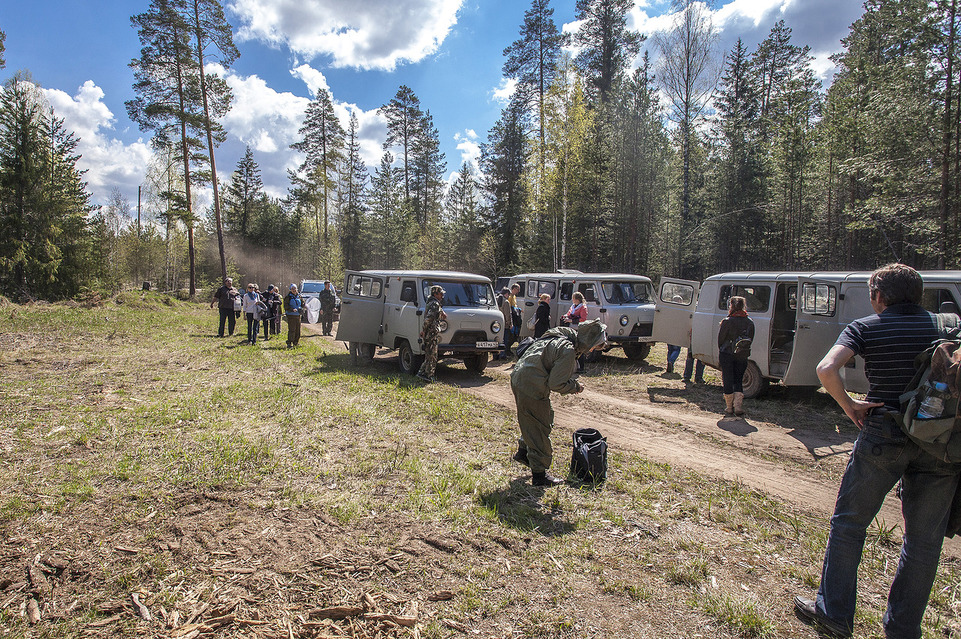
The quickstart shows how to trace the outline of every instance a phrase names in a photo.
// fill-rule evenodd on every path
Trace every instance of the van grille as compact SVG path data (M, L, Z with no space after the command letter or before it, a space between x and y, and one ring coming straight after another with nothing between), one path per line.
M488 339L487 335L482 331L457 331L454 334L452 339L447 343L452 344L468 344L473 345L479 341L487 341Z
M653 327L653 323L641 323L639 324L635 324L630 334L633 337L649 337L652 335Z

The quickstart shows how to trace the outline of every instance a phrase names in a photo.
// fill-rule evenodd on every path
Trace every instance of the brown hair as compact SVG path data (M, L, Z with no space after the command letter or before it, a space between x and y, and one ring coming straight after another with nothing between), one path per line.
M583 295L581 292L577 291L578 292L574 292L572 296L573 300L579 300L581 304L582 303L586 303Z
M729 311L729 316L737 313L746 312L746 299L741 296L733 296L728 299Z
M923 289L923 283L920 274L913 268L903 264L893 263L880 267L871 274L868 284L872 299L877 293L885 306L903 303L911 303L918 304L922 301Z

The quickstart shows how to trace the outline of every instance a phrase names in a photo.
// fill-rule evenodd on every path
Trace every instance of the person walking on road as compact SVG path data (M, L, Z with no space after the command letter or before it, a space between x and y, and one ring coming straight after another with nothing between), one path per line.
M794 598L795 614L822 634L849 638L853 633L857 594L857 574L868 527L872 524L887 494L900 480L902 512L904 517L901 553L882 620L885 636L891 639L918 639L922 636L921 623L936 575L952 500L958 487L961 465L944 462L924 451L903 433L893 416L900 412L900 397L915 375L914 358L941 336L937 317L920 307L923 289L922 277L913 269L901 264L891 264L874 271L867 282L873 314L850 323L817 366L819 381L860 431L840 484L823 563L820 585L814 600L799 595ZM862 356L869 387L865 400L853 399L845 390L841 371L854 356Z
M430 296L425 310L423 326L420 332L424 353L424 361L416 376L429 383L435 381L435 376L440 330L440 321L445 320L447 316L442 307L442 302L446 291L440 285L433 285L430 289Z
M550 399L551 392L562 394L581 393L585 388L574 376L577 365L577 357L602 346L606 341L606 326L598 320L580 323L579 328L561 327L548 330L542 338L531 343L515 365L511 375L511 388L514 395L521 436L513 459L531 468L533 485L548 487L561 484L565 481L548 473L553 459L550 437L554 424L554 414Z

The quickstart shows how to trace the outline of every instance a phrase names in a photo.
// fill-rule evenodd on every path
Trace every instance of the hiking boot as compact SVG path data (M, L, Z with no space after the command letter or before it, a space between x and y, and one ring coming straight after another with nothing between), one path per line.
M794 611L797 618L803 622L815 628L818 632L824 636L841 639L845 639L852 636L852 631L841 624L818 614L815 601L801 596L794 596Z
M525 466L530 466L527 449L518 447L517 452L513 455L512 459L517 462Z
M734 394L724 394L725 406L725 416L734 416Z
M532 485L539 487L554 487L564 483L566 481L553 475L545 471L546 472L536 472L532 473Z
M734 415L740 417L745 414L743 408L743 402L744 396L742 392L735 392L733 399L733 405Z

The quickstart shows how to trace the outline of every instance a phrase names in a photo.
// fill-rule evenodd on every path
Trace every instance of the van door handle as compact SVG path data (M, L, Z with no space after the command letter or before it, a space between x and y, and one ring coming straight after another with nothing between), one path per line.
M419 309L416 311L416 315L419 316L423 315L423 311Z
M344 300L343 299L342 304L351 304L351 301L349 300Z
M599 312L604 313L608 312L608 309L606 308L601 308L600 307Z
M534 304L533 302L527 302L524 304L528 307L530 307L534 306Z
M798 327L799 330L803 329L804 330L809 330L811 327L808 325L803 324L799 324Z

